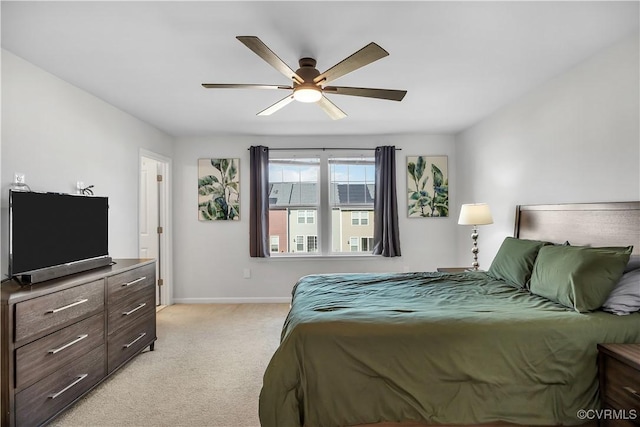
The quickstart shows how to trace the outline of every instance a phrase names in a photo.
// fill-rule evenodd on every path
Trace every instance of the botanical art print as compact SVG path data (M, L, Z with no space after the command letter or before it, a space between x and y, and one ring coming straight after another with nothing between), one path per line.
M198 188L199 220L207 221L220 220L239 220L239 159L198 159Z
M448 186L447 156L407 156L407 179L408 201L408 217L448 217L449 209Z

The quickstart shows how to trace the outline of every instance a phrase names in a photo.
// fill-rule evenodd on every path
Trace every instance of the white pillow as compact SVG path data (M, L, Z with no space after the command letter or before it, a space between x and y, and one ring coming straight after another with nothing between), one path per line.
M628 263L626 267L625 268L624 273L640 268L640 255L631 255Z
M619 315L626 315L640 310L640 269L636 269L628 272L623 275L612 291L602 307L603 310Z

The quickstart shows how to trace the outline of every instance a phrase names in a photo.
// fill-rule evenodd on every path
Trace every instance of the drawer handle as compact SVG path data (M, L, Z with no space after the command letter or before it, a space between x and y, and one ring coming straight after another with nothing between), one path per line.
M71 388L76 385L88 376L88 374L83 374L79 376L74 381L63 389L55 393L48 396L50 399L54 399L58 397L62 394L69 390Z
M124 283L120 286L125 287L126 287L137 283L142 281L146 279L146 276L142 277L141 277L133 281Z
M640 393L632 388L627 386L626 385L623 389L638 399L640 399Z
M146 332L143 332L135 339L131 342L127 344L123 345L123 348L128 348L130 347L145 336L146 334Z
M84 334L79 336L74 340L56 349L49 350L48 354L55 354L79 342L88 337L88 334Z
M55 309L49 310L45 313L49 314L53 314L73 307L87 302L90 301L87 299L84 299L77 301L68 305Z
M140 303L137 307L127 312L123 312L122 314L126 316L127 316L141 309L146 306L146 303Z

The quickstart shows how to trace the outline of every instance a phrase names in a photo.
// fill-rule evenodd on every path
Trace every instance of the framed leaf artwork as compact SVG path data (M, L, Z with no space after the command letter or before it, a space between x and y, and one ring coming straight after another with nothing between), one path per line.
M240 219L239 197L240 191L239 168L239 159L229 159L211 158L211 159L198 159L198 212L199 220L205 221L228 220L236 221Z
M448 180L447 156L435 156L421 155L419 156L407 156L407 167L406 165L407 177L408 217L448 217L449 213Z

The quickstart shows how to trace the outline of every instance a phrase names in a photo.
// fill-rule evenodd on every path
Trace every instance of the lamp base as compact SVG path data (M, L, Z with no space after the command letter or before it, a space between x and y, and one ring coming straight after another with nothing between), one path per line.
M473 242L473 246L471 250L473 254L472 270L477 271L479 266L478 258L478 254L479 250L477 244L478 234L478 230L476 224L475 226L474 224L473 229L471 236Z

